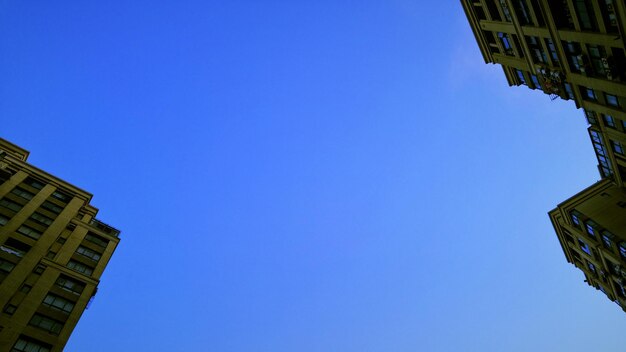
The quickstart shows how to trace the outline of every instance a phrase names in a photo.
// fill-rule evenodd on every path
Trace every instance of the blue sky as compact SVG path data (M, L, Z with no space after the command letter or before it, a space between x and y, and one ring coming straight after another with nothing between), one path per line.
M122 241L102 278L99 293L75 329L65 351L245 351L249 352L380 351L623 351L625 313L584 282L584 275L566 262L546 213L553 207L599 178L583 115L571 102L556 101L524 87L508 87L500 67L484 64L459 3L404 1L235 1L222 2L188 1L78 2L0 2L0 130L3 137L31 151L30 162L93 193L100 219L122 230Z

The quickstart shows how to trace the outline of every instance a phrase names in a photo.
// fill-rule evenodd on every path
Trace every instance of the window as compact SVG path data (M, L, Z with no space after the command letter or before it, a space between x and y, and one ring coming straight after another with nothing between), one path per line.
M573 211L570 215L573 223L574 224L577 226L581 225L580 224L579 214L577 212Z
M1 259L0 260L0 271L2 271L6 273L10 273L12 271L15 266L16 265L8 261Z
M17 308L17 306L10 304L8 304L4 307L3 312L9 315L13 315L15 312Z
M24 336L20 336L20 337L13 347L11 352L50 352L52 346L39 341Z
M602 60L606 61L606 52L603 46L587 45L590 60L592 64L595 74L602 76L606 76L605 66Z
M567 95L569 99L574 100L574 94L572 88L570 84L566 82L564 82L564 87Z
M507 22L512 22L512 18L507 4L505 0L499 0L502 10L505 16Z
M592 100L597 100L595 93L595 92L593 89L584 87L581 87L581 89L584 89L584 94L587 99Z
M513 55L513 50L508 34L500 32L498 32L498 37L499 37L503 47L504 47L506 55Z
M593 9L591 5L588 0L574 0L573 2L580 24L581 28L584 30L595 30L596 26L595 20L595 14L593 13Z
M619 102L617 96L605 93L605 95L606 103L611 106L618 107L619 107Z
M596 224L592 221L588 220L590 221L585 222L585 227L586 231L591 237L595 238L596 236L596 230L597 224Z
M590 262L587 262L587 267L588 265L589 270L595 274L596 273L596 269L595 265Z
M529 10L525 0L516 0L513 5L515 9L518 19L522 25L527 25L532 23Z
M521 84L525 85L527 84L523 73L521 70L516 69L516 72L518 77Z
M537 76L533 74L531 74L531 79L533 83L533 84L537 89L542 90L542 88L539 81Z
M2 206L15 212L17 212L22 209L22 205L19 204L7 199L4 198L0 200L0 206Z
M4 226L8 221L9 219L6 217L2 215L0 215L0 226Z
M35 195L19 187L17 187L12 190L11 189L11 193L16 195L26 200L31 200L34 196Z
M33 271L33 273L40 275L45 271L46 267L47 266L42 265L38 265Z
M46 331L55 335L59 334L63 326L63 323L54 319L45 316L40 314L35 313L28 324Z
M546 46L548 47L550 54L552 60L554 64L558 64L559 61L557 52L555 46L553 42L550 38L546 38L548 39L545 39Z
M25 225L23 225L18 228L17 232L31 238L36 240L40 238L42 234L41 232L34 229Z
M52 224L53 220L46 216L40 213L36 212L32 214L30 218L31 219L43 225L50 226L48 225Z
M70 278L63 275L60 275L55 284L59 287L67 291L74 293L74 294L78 294L82 293L85 287L85 284L83 283Z
M101 254L94 251L88 248L81 246L79 246L76 251L76 253L77 253L91 259L95 261L97 261L101 258Z
M613 173L612 165L610 161L607 157L607 154L605 146L601 136L597 131L589 129L591 139L600 165L599 166L603 177L610 177Z
M73 270L89 276L93 273L93 268L79 262L72 260L70 260L67 265L67 267Z
M626 259L626 243L623 242L619 244L620 255L624 258Z
M614 236L610 233L607 231L603 231L602 235L602 239L604 247L608 249L612 249L612 245Z
M53 197L61 201L66 203L70 201L72 197L64 193L59 191L56 191L52 193L52 197Z
M533 59L534 63L546 63L548 60L547 56L541 45L539 38L534 36L527 36L526 41L531 52Z
M584 109L587 121L590 125L597 125L597 121L595 113L593 111Z
M32 289L32 286L28 285L29 284L25 284L21 286L20 291L20 292L27 293Z
M40 206L43 208L56 214L60 214L63 209L63 208L51 202L47 201L46 201Z
M610 115L604 115L603 113L602 117L604 124L608 127L615 128L615 122L614 118Z
M24 243L13 238L8 238L3 245L0 245L0 250L5 252L19 257L23 257L25 253L27 253L32 247Z
M44 186L44 184L30 177L27 177L25 181L23 183L36 189L41 190Z
M90 232L85 236L85 240L89 241L102 247L106 247L108 245L109 241L101 237Z
M620 142L614 141L615 140L610 140L612 148L615 153L620 155L624 155L624 151L623 147Z
M580 247L586 254L591 255L591 251L588 245L583 241L582 241L579 237L578 242L580 246Z
M42 303L44 305L61 311L66 313L70 313L74 307L74 303L66 299L56 295L52 294L48 294Z

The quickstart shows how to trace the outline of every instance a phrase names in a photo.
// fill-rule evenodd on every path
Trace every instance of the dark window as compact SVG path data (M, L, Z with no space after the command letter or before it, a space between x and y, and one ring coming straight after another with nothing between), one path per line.
M499 0L502 11L505 17L507 22L512 22L512 19L510 11L507 4L505 0Z
M569 99L573 100L575 99L574 94L572 88L570 84L566 82L564 82L564 85L565 91Z
M19 187L15 187L11 192L11 193L16 195L26 200L31 200L34 196L35 195Z
M610 233L607 231L603 231L602 234L602 239L604 247L608 249L612 249L613 247L613 240L614 236Z
M17 232L31 238L36 240L40 238L42 234L41 232L25 225L21 225L20 228L18 228Z
M93 243L102 247L106 247L108 245L109 241L101 237L90 232L85 236L85 240L89 241Z
M589 220L585 222L585 227L587 234L595 239L597 230L596 231L597 225L594 221Z
M546 38L548 39L545 39L546 46L547 46L550 53L550 56L554 64L558 64L559 60L557 52L555 46L553 42L550 38Z
M67 291L77 294L81 294L85 288L85 284L81 282L63 275L60 275L55 284L59 287Z
M0 200L0 206L2 206L15 212L17 212L22 209L22 205L5 198L4 198Z
M20 336L20 337L13 347L11 352L50 352L52 346L25 336Z
M536 63L545 63L548 61L547 56L545 52L542 47L538 37L531 36L527 36L526 39L527 43L532 54L533 60Z
M57 335L59 334L63 326L63 323L59 321L37 313L35 313L28 324L46 331L52 334Z
M610 140L612 148L615 153L621 155L625 155L623 147L621 143L613 140Z
M590 110L585 110L585 113L587 121L590 125L597 125L597 121L596 116L594 112Z
M36 212L31 215L30 219L34 221L43 225L48 226L52 224L53 220L50 218L40 213Z
M595 22L595 16L593 12L593 8L590 3L586 0L574 0L573 3L580 23L581 29L586 30L594 30L598 27Z
M44 186L44 184L43 183L38 181L31 177L27 177L23 183L32 187L39 190L43 188Z
M590 262L587 262L587 265L590 271L591 271L595 274L596 272L597 274L596 269L595 265Z
M0 260L0 271L5 271L3 272L9 273L12 271L15 266L16 265L8 261L1 259Z
M618 107L619 107L619 102L617 96L605 93L605 95L606 103L611 106Z
M531 74L531 79L536 89L542 90L542 88L537 76L533 74Z
M518 0L514 1L514 6L517 17L521 24L524 25L530 24L532 23L530 13L530 11L527 4L525 0Z
M526 81L523 72L520 70L516 70L516 73L518 77L521 84L526 85Z
M70 313L74 307L74 303L62 297L52 294L48 294L45 298L42 304L49 307L62 311L66 313Z
M586 254L591 255L591 251L588 245L583 241L582 241L579 237L578 242L580 246L581 250L583 250Z
M89 266L79 262L72 260L70 260L67 265L67 267L73 270L81 273L85 275L90 276L93 272L93 268Z
M606 126L611 128L615 128L615 123L614 118L610 115L604 115L603 113L602 118L605 125Z
M513 49L508 34L500 32L498 32L498 37L499 37L506 54L510 56L514 55L513 53Z
M63 209L63 208L51 202L47 201L46 201L40 206L43 208L47 210L56 214L59 214Z
M79 246L75 252L79 254L95 261L97 261L101 258L101 254L94 251L88 248L81 246Z
M68 203L71 199L72 197L63 192L56 190L58 191L56 191L52 193L52 197L53 197L63 202Z
M24 243L13 238L8 238L4 243L4 244L0 246L0 250L19 257L23 257L25 253L27 253L30 249L32 247Z
M3 312L9 315L13 315L17 308L16 306L11 304L6 304L3 310Z

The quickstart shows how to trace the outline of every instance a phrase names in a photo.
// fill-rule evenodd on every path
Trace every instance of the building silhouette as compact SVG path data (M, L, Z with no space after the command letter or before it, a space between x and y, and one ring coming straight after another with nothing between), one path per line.
M501 65L509 85L523 86L543 92L551 99L571 100L584 113L588 126L588 131L597 159L601 180L563 202L549 213L550 217L567 260L583 271L588 284L606 293L607 297L625 309L626 258L626 128L626 3L622 0L460 0L485 62Z
M51 352L62 351L71 333L89 302L96 293L100 278L119 241L119 231L95 219L98 210L90 204L92 195L27 163L28 151L0 138L0 309L0 351L22 351Z

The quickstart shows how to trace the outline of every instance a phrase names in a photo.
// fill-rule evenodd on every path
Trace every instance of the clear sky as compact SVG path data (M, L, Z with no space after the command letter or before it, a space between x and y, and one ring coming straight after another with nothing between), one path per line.
M556 101L525 87L508 87L500 67L484 64L458 1L387 0L383 1L133 1L0 1L0 135L32 152L29 162L93 193L100 219L122 230L122 241L105 272L96 299L82 317L65 350L71 352L116 351L319 352L508 351L622 351L626 342L626 313L584 282L583 274L566 262L546 213L557 204L600 178L583 115L572 102Z

